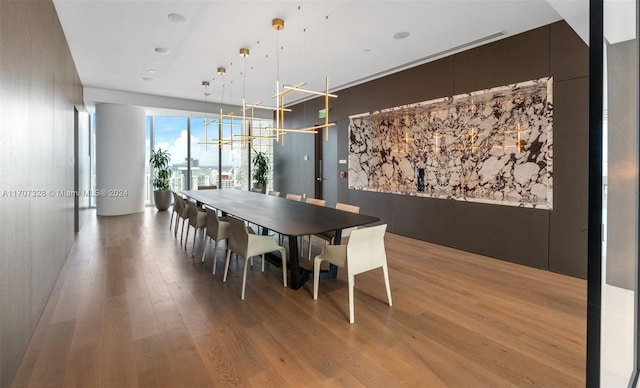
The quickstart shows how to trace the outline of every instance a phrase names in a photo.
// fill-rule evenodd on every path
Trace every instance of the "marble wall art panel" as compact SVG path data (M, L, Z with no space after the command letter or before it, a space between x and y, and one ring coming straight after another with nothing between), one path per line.
M552 127L553 121L552 76L540 79L367 113L350 116L349 169L349 188L354 189L384 192L547 209L552 209L553 177L552 163L553 155ZM421 168L424 175L423 187L418 190L418 172Z

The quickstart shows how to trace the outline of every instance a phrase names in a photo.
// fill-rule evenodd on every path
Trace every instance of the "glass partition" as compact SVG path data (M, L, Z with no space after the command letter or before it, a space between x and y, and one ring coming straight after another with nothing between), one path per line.
M601 320L600 385L610 387L635 386L637 347L637 319L636 315L638 274L638 167L639 163L638 98L638 45L637 32L638 14L637 3L632 0L604 0L603 5L603 28L602 115L603 169L602 178L602 225Z

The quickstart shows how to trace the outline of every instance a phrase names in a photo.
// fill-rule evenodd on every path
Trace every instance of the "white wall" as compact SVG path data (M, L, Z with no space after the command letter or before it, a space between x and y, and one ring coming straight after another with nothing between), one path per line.
M127 105L96 103L96 207L98 215L122 215L140 212L144 211L145 163L145 109L140 107Z

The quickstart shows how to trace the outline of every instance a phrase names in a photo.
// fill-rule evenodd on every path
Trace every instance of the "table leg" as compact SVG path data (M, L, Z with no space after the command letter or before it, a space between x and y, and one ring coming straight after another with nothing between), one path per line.
M289 236L289 248L287 256L288 266L290 272L288 284L288 287L292 289L299 289L309 278L314 273L299 266L299 258L297 236ZM265 254L265 259L270 263L278 267L282 266L280 256L270 252L270 253ZM287 270L285 267L283 271Z
M328 278L336 278L337 276L338 268L335 264L330 264L329 270L326 276ZM335 245L340 245L341 243L342 233L342 229L337 229L332 244Z
M299 261L298 240L298 236L289 236L289 248L288 255L290 271L290 288L295 289L299 289L309 277L302 277L300 271Z

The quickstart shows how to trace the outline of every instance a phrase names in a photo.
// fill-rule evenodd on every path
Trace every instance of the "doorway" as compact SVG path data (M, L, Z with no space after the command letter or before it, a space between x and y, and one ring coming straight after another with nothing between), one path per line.
M315 189L314 197L326 200L327 206L335 207L337 200L337 179L338 175L337 154L337 128L334 126L319 131L315 136L315 161L314 165Z

